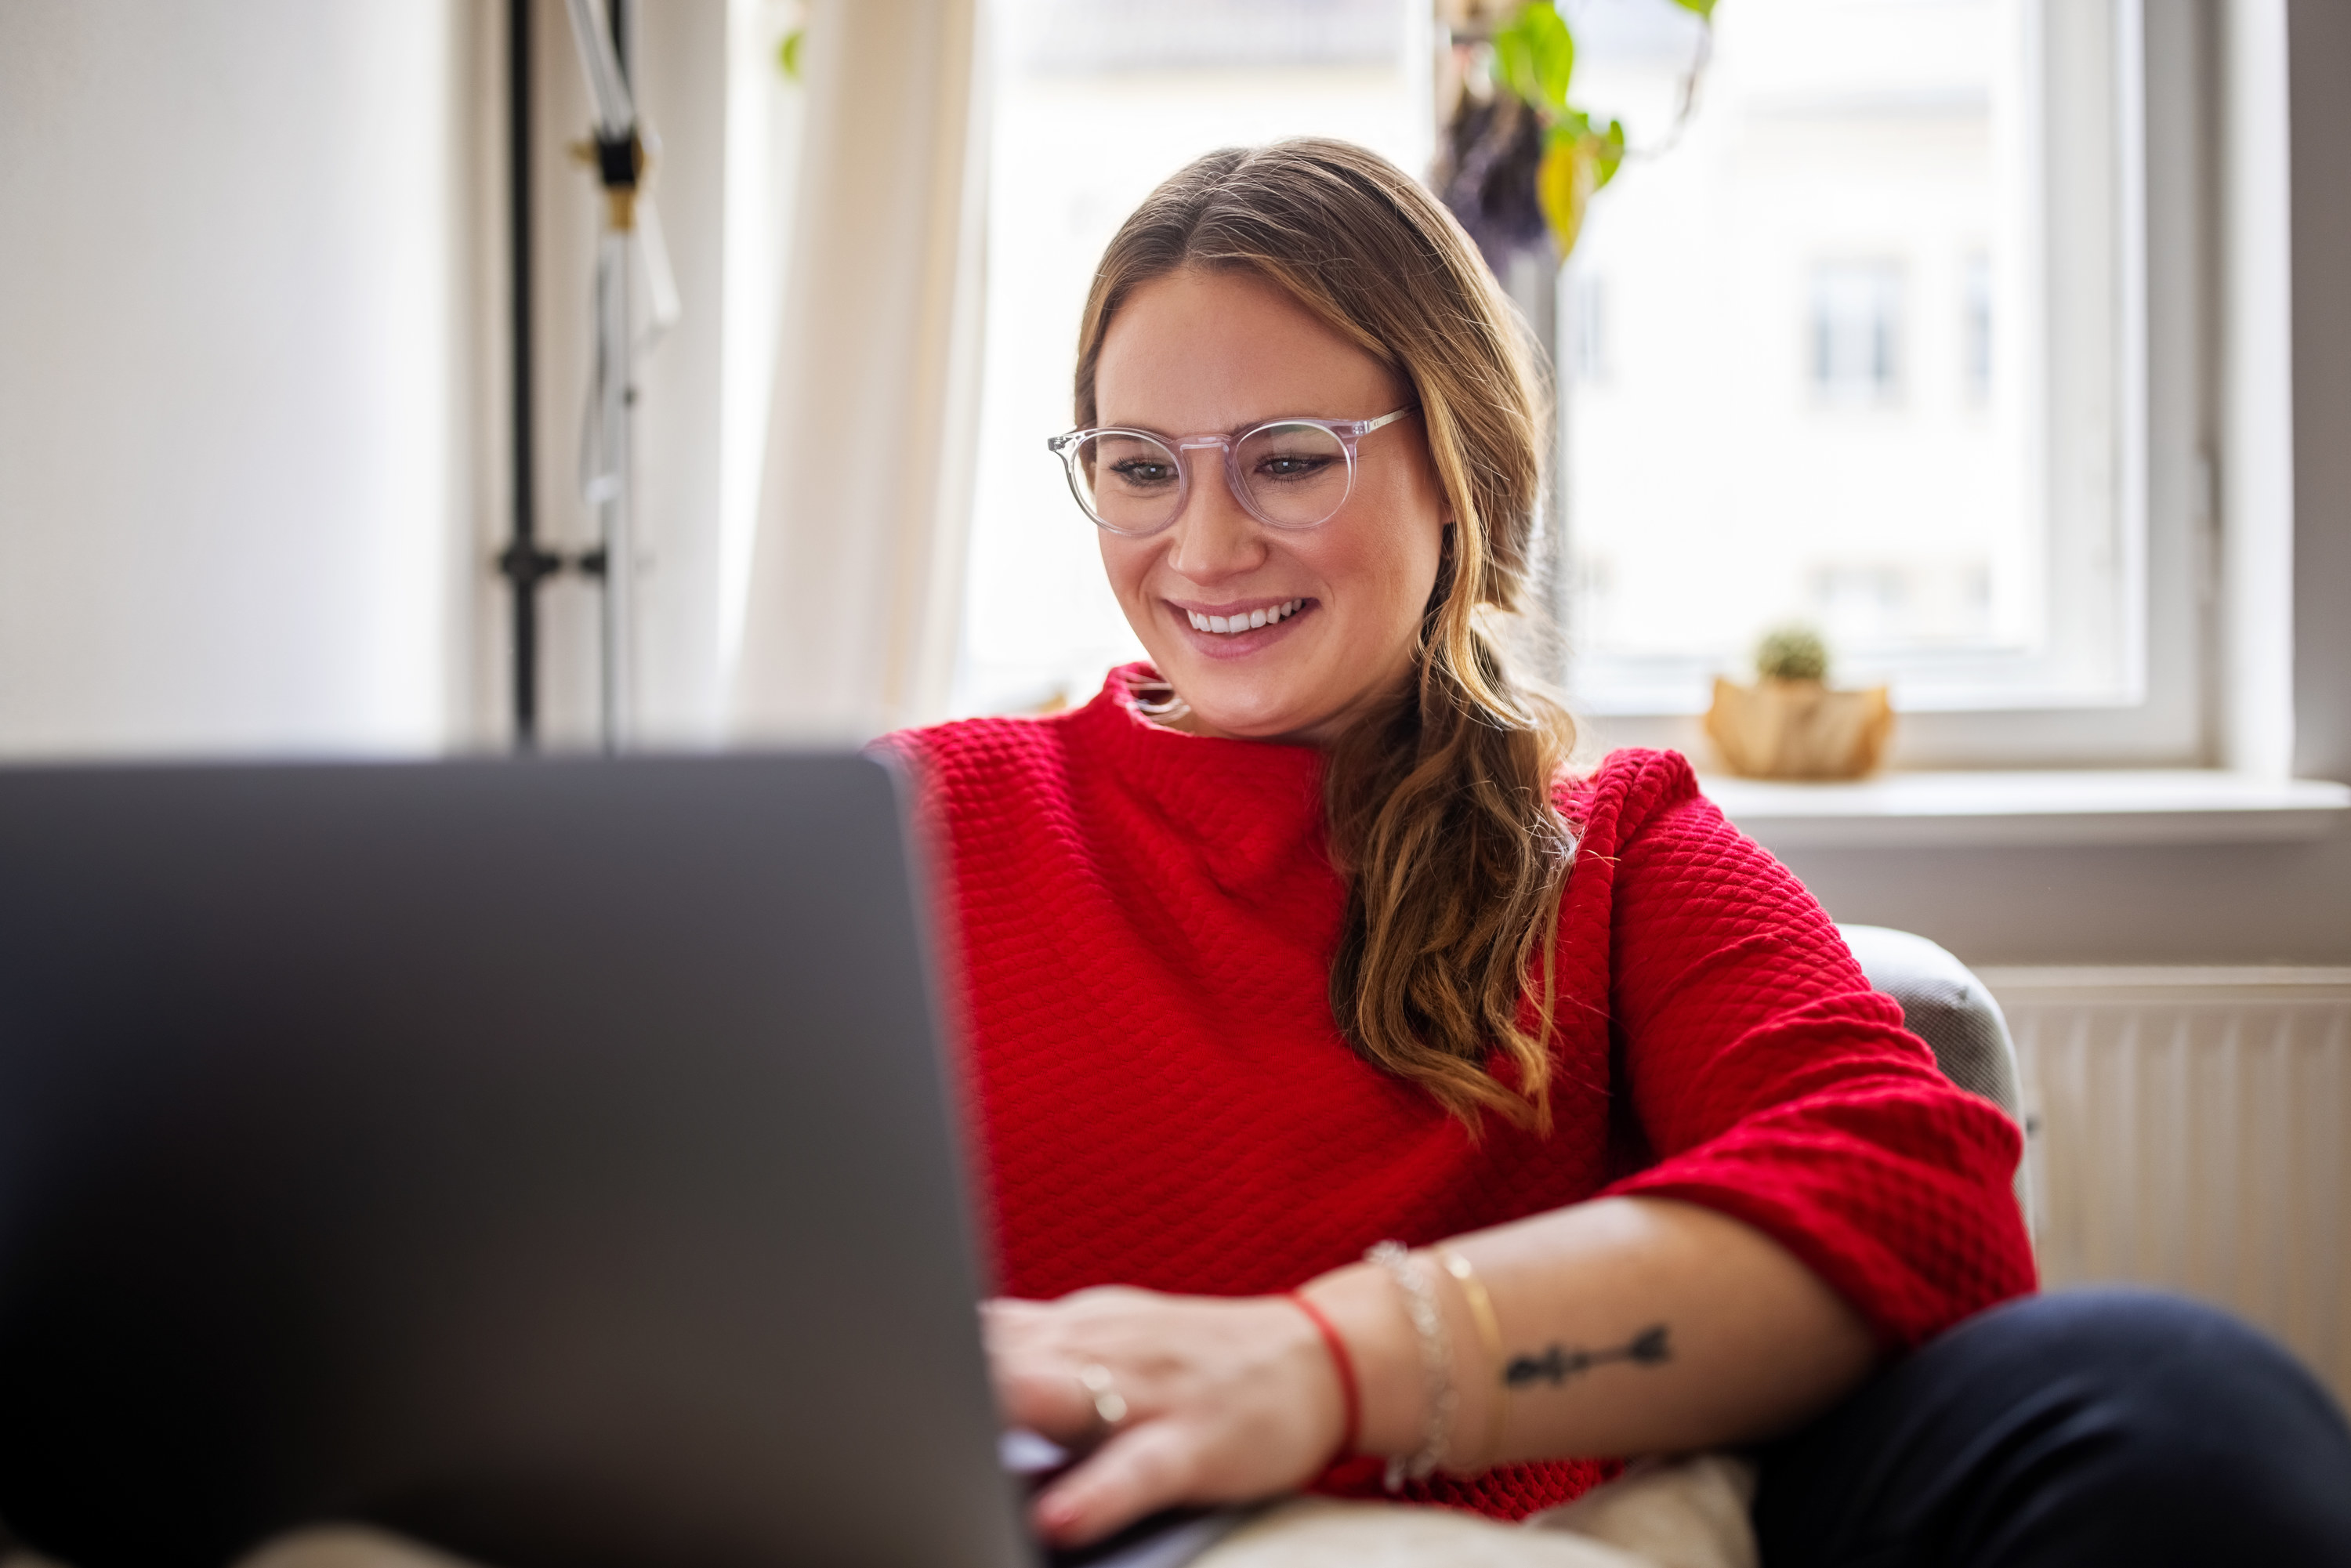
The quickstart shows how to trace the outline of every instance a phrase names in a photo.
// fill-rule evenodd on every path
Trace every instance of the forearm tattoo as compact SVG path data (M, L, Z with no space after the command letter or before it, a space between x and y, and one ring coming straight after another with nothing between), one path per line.
M1555 1342L1539 1354L1521 1354L1509 1359L1502 1378L1506 1386L1516 1389L1540 1381L1557 1386L1598 1365L1616 1362L1643 1365L1656 1365L1671 1360L1667 1325L1658 1323L1644 1330L1622 1345L1597 1350L1566 1347Z

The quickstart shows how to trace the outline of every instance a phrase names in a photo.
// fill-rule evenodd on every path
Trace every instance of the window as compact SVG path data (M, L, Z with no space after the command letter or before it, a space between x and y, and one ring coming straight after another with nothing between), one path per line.
M2182 497L2149 494L2149 333L2193 336L2192 242L2154 253L2147 227L2193 212L2194 150L2140 112L2150 49L2180 56L2193 44L2180 17L2149 39L2137 0L1740 0L1719 7L1697 112L1677 130L1674 90L1702 45L1697 27L1652 0L1562 0L1578 35L1577 90L1589 107L1625 116L1637 154L1594 204L1561 287L1568 319L1562 493L1571 692L1614 740L1687 740L1662 720L1703 710L1714 674L1740 674L1765 629L1799 621L1825 633L1843 681L1891 684L1909 762L2195 759L2196 607ZM2192 455L2194 422L2169 413L2168 436ZM2156 157L2177 158L2158 193L2144 172ZM2147 315L2155 291L2176 302L2165 322ZM2192 363L2157 367L2188 387Z
M1634 155L1592 205L1575 256L1531 315L1558 320L1562 410L1556 590L1567 689L1612 741L1687 745L1716 674L1740 674L1763 629L1808 621L1830 637L1844 682L1887 681L1904 715L1896 757L1909 766L2198 761L2203 746L2197 538L2199 123L2193 14L2137 0L1729 0L1710 40L1673 0L1558 0L1576 30L1578 100L1627 120ZM985 391L957 710L1002 711L1085 698L1106 665L1139 653L1101 576L1095 544L1040 444L1067 424L1075 325L1092 268L1115 225L1158 180L1207 149L1306 132L1344 136L1424 170L1434 141L1432 0L1006 0L996 81ZM1711 48L1693 115L1676 120L1681 82L1700 48ZM2167 82L2162 116L2142 111L2151 75Z

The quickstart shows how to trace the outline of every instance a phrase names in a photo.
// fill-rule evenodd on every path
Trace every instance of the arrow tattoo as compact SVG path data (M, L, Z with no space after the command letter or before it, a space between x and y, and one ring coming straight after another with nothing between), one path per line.
M1642 1331L1623 1345L1599 1350L1571 1349L1555 1343L1539 1355L1520 1355L1509 1361L1502 1378L1507 1387L1517 1388L1540 1381L1557 1386L1599 1364L1616 1362L1652 1366L1671 1360L1667 1326L1660 1323Z

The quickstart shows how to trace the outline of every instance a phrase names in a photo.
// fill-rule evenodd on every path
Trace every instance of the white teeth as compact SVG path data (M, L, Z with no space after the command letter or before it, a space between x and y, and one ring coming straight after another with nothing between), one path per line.
M1275 624L1294 614L1303 607L1305 601L1301 597L1273 606L1228 617L1186 611L1189 622L1196 631L1222 634L1232 634Z

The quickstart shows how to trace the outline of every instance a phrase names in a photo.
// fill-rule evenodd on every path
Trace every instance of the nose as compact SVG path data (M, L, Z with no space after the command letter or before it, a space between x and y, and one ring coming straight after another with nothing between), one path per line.
M1185 507L1170 528L1167 566L1194 582L1209 583L1252 570L1263 564L1268 551L1256 520L1239 503L1230 488L1222 445L1207 444L1185 449L1182 456L1191 468Z

